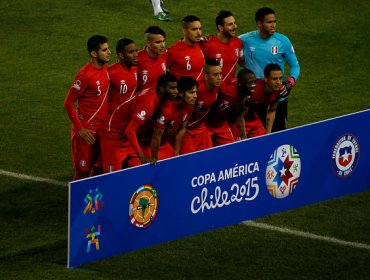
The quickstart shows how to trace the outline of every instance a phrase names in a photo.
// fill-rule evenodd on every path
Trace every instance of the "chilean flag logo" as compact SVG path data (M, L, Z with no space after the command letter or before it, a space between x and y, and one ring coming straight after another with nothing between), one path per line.
M271 53L274 55L278 54L278 47L276 46L272 46L271 49Z
M352 156L353 158L352 151L352 146L347 146L340 149L339 150L339 155L338 162L341 166L345 167L352 162Z

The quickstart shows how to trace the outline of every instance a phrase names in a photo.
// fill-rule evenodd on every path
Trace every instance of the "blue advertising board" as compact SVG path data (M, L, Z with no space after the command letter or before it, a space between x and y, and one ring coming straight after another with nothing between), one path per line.
M266 215L365 190L370 188L370 110L352 114L280 132L161 161L154 165L149 164L69 183L68 267L74 267L82 264L187 236L257 218Z

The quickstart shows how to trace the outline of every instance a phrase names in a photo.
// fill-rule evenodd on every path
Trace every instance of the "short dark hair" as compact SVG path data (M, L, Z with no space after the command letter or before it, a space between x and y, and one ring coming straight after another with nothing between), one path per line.
M198 82L193 78L189 76L183 76L179 78L177 86L178 90L178 91L183 93L187 91L190 91L195 86L199 86Z
M220 66L219 60L218 62L216 59L212 58L207 58L203 67L203 69L204 73L208 73L209 71L209 67L212 66Z
M182 20L182 26L183 28L187 28L190 22L191 23L197 21L201 22L200 21L200 18L196 16L192 15L187 15L189 16L185 16Z
M87 42L87 49L90 54L93 51L97 51L100 49L101 45L108 42L108 40L105 36L101 35L95 35L91 37L90 37Z
M158 26L149 26L145 31L144 33L147 34L161 35L166 38L166 35L164 30Z
M273 63L271 63L267 65L264 69L264 75L265 77L269 77L270 76L272 71L282 71L281 67L277 64Z
M221 27L224 23L224 19L228 17L233 16L233 14L229 11L221 10L217 15L215 21L217 29L218 29L218 25L221 25Z
M253 71L247 68L244 68L240 69L237 75L237 80L240 81L244 78L243 77L249 74L251 74L255 75Z
M134 41L130 39L126 38L123 38L119 40L116 45L116 53L119 54L117 53L122 53L125 47L130 44L133 43L134 43Z
M256 23L259 21L263 22L265 16L271 14L275 14L275 11L272 9L268 7L263 7L256 11L255 15L255 19Z
M157 80L156 91L159 92L159 87L164 87L170 82L177 82L177 79L173 74L169 73L165 73L161 75L160 75Z

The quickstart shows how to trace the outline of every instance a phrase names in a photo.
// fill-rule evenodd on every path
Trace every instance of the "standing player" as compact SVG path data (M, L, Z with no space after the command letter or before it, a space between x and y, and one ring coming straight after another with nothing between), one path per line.
M164 5L163 0L150 0L148 1L152 3L154 14L154 18L161 21L168 21L170 20L169 15L168 17L169 12Z
M178 94L179 98L176 100L167 100L161 106L160 110L154 130L151 143L152 153L152 163L156 163L159 159L163 159L179 155L181 144L186 131L186 125L194 109L194 105L196 101L198 84L196 80L188 76L179 78L178 83ZM160 147L161 147L163 152L159 153Z
M194 111L191 116L186 129L186 133L181 146L180 153L182 154L189 153L210 148L212 147L212 142L209 136L205 121L205 118L212 106L216 101L220 84L221 84L222 72L219 62L212 58L207 59L203 69L205 77L199 80L199 86L197 92L197 99L195 104Z
M260 79L256 80L254 73L248 69L241 69L245 72L243 80L245 80L245 84L250 86L251 92L251 96L247 101L241 113L238 117L238 126L241 140L242 139L250 138L271 133L273 125L275 119L276 111L280 97L280 92L283 85L282 80L282 71L279 65L271 63L266 66L264 70L264 79ZM263 113L263 117L266 121L266 126L264 127L263 123L259 116L262 111Z
M64 107L72 123L72 150L73 166L75 170L75 174L73 180L83 179L91 175L96 175L101 173L101 163L99 163L100 138L104 128L104 123L107 117L107 94L109 87L109 77L106 64L109 62L111 54L108 43L107 38L100 35L95 35L87 40L87 48L92 60L81 68L76 76L72 85L64 101ZM73 104L77 102L77 110Z
M158 77L166 72L166 53L165 46L166 34L160 27L156 26L151 26L146 29L145 34L145 46L143 50L139 51L138 56L138 91L142 91L142 90L150 87L155 88Z
M140 165L139 159L130 144L124 136L122 128L125 124L125 120L117 116L121 108L125 108L125 104L131 102L135 95L137 86L137 69L138 53L135 43L130 39L125 38L118 41L116 45L116 52L119 60L107 69L110 77L110 86L108 94L108 120L106 124L106 128L102 142L103 173L110 172L122 169L124 167L130 167Z
M276 32L276 17L273 9L265 7L258 10L255 15L255 21L259 29L239 36L243 43L243 52L245 60L245 67L252 70L258 79L262 79L264 75L263 71L267 64L272 63L278 64L282 70L284 75L284 61L286 61L289 66L290 71L289 76L285 82L286 91L283 91L282 99L286 99L280 102L277 110L276 119L273 131L283 130L287 128L287 118L288 114L287 105L288 101L287 98L299 75L300 71L300 66L294 51L293 45L288 38L284 35Z
M167 67L172 74L179 78L185 76L190 76L196 80L197 80L201 77L204 64L205 61L204 56L200 48L199 43L202 39L202 28L200 20L198 17L191 15L182 18L182 32L184 37L173 45L169 47L167 55Z
M203 42L200 44L203 52L206 59L209 58L213 58L217 60L222 68L222 82L230 82L235 79L236 69L238 64L242 49L242 42L236 35L237 25L235 19L233 15L230 11L220 11L216 18L216 26L218 31L217 35L212 37L208 40Z

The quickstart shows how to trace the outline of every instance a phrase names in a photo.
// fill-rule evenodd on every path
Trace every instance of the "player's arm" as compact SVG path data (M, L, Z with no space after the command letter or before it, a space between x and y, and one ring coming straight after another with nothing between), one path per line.
M152 137L151 144L152 156L151 163L155 165L158 160L158 156L159 150L161 143L162 136L164 132L164 129L162 128L155 127L154 130Z
M141 164L144 164L150 162L149 160L144 154L138 142L137 135L137 130L139 129L140 125L137 121L133 120L131 120L126 129L125 132L124 132L132 146L134 150L138 156L141 162Z
M278 103L279 102L275 102L275 103L269 105L267 109L266 118L266 126L265 130L266 134L267 134L271 133L273 125L275 119L276 111Z
M76 109L74 105L78 98L78 94L71 90L70 90L67 95L64 101L64 108L66 112L74 127L77 129L80 136L85 141L90 144L94 144L95 142L94 131L83 127L82 123L79 119Z
M174 155L177 156L180 154L180 150L183 140L184 137L186 133L186 128L188 121L183 121L180 126L178 131L176 135L175 142L175 151Z
M298 79L300 72L300 66L292 44L288 38L286 44L287 47L284 53L286 61L289 66L290 71L289 78L286 80L289 81L291 83L291 87L290 89L294 86L294 82Z
M247 139L247 137L245 127L245 117L249 109L249 106L245 105L243 105L240 109L240 111L237 116L237 125L239 133L241 140L246 139Z

